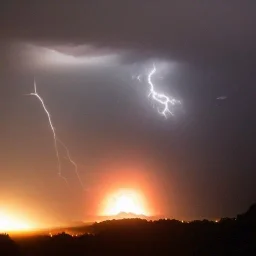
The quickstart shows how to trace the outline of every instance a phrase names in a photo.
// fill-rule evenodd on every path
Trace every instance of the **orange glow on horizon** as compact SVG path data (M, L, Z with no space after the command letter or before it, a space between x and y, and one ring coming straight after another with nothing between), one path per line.
M131 189L119 189L119 190L115 192L108 195L103 203L103 209L101 209L100 214L100 215L107 216L112 216L117 215L120 213L129 213L138 215L142 215L149 216L150 214L146 206L146 203L144 198L142 194L139 192L135 190Z
M0 212L0 232L18 232L29 231L33 229L34 228L33 225L26 220L22 217L16 214L15 215L1 211Z

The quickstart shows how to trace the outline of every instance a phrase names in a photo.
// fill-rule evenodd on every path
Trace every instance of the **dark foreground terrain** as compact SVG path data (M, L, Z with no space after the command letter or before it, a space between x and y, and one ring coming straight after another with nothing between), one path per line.
M9 236L4 234L0 236L0 255L34 255L38 256L43 255L143 255L245 255L256 255L256 205L252 205L247 212L232 219L228 218L221 219L218 223L205 220L185 223L175 220L166 220L150 221L138 219L133 219L115 220L96 223L90 226L89 233L82 235L69 235L64 233L51 236L39 236L27 237L12 240Z

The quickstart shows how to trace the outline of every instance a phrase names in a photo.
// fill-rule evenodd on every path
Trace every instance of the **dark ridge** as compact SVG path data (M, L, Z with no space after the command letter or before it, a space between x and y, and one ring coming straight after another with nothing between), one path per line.
M64 232L57 234L52 234L19 238L13 237L13 241L7 234L0 235L0 255L33 255L37 256L50 255L190 255L244 255L256 255L256 205L254 204L244 213L239 215L235 218L223 218L217 222L206 220L197 220L189 222L185 222L172 219L162 219L155 221L137 218L129 218L117 220L109 220L94 224L78 229L74 228L73 233L68 234ZM122 214L122 216L129 216L129 214Z

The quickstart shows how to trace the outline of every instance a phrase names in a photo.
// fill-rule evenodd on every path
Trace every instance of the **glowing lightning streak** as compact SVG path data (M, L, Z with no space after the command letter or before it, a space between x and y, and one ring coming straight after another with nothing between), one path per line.
M57 141L60 141L57 138L55 129L52 122L50 114L45 105L43 100L39 95L37 92L36 82L34 79L34 93L27 94L29 95L37 97L38 99L41 103L44 110L47 115L50 127L52 131L54 140L54 146L58 163L58 174L69 186L67 179L63 176L62 175L61 170L61 166L60 157L57 144Z
M171 98L163 94L159 93L155 91L154 85L152 81L152 76L155 74L156 70L155 64L153 64L153 68L148 75L148 83L150 86L150 92L148 96L148 97L152 97L153 99L165 107L163 109L162 111L157 111L166 118L167 118L167 114L169 113L172 115L174 115L172 111L170 110L169 105L170 104L172 105L170 106L175 106L177 104L181 104L181 102L180 101L175 99L176 98Z
M84 185L82 181L78 171L78 167L76 163L72 160L70 153L67 147L63 142L58 139L57 140L64 148L66 150L67 158L72 165L74 166L76 175L82 188L85 189Z

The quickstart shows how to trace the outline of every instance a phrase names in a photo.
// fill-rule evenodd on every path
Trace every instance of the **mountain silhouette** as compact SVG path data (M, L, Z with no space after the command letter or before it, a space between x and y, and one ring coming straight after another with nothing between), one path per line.
M113 219L127 219L134 218L147 219L147 216L142 214L139 215L137 214L125 212L122 212L118 213L119 214L113 216Z
M245 213L237 215L237 220L245 221L248 222L252 223L256 223L256 204L251 205L250 207Z

